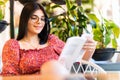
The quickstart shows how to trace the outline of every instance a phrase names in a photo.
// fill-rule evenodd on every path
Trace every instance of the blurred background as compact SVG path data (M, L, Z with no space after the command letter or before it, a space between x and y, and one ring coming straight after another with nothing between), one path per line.
M19 18L21 11L24 5L24 2L28 0L0 0L0 18L1 22L3 20L7 21L7 27L3 30L5 31L0 32L0 57L1 55L3 46L6 41L11 38L16 38L18 30ZM101 18L101 15L106 19L114 21L116 25L118 25L119 28L120 26L120 0L71 0L69 1L73 1L77 3L77 6L81 6L83 10L84 13L93 13L99 18ZM65 0L35 0L42 4L45 8L50 18L53 16L58 15L64 13L67 9ZM60 7L52 9L51 10L51 6L57 4L63 8L64 9L58 8ZM117 48L119 51L120 47L120 38L117 39L118 44ZM91 27L87 27L89 32L91 33L92 32ZM53 33L57 34L53 29L52 31ZM118 56L117 55L114 60L118 59L116 57L120 57ZM62 35L58 36L61 37L61 36ZM88 24L87 26L89 26ZM64 38L63 40L65 40ZM10 25L11 24L13 25Z

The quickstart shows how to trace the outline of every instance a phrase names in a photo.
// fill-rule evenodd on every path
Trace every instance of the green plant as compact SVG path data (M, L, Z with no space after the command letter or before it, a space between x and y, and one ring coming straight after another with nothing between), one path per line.
M9 0L0 0L0 19L1 21L4 17L5 12L4 11L5 7L5 3Z
M81 36L82 32L83 34L83 29L87 30L86 29L87 23L88 22L88 18L86 16L84 11L82 7L76 3L76 0L65 0L65 4L67 9L63 8L61 5L57 4L55 4L51 6L52 5L46 5L49 6L45 8L48 10L50 10L47 12L53 11L53 9L58 8L62 9L64 12L58 15L53 15L51 18L50 16L51 27L52 25L51 29L51 33L52 33L58 36L61 40L66 41L68 37L75 36Z
M98 18L97 18L95 14L90 14L88 15L92 21L92 23L91 23L93 27L93 36L94 40L98 42L97 47L97 48L102 49L103 48L107 48L111 43L112 46L111 47L116 49L118 45L117 44L117 38L119 37L120 31L120 27L119 29L118 25L115 24L114 21L106 19L101 16L101 20Z

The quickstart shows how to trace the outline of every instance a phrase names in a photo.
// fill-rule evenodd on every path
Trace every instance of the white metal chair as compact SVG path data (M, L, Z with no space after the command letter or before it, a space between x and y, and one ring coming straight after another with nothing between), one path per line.
M102 68L96 64L92 62L83 60L82 60L78 62L76 62L74 63L71 68L71 73L76 73L74 74L81 73L85 74L88 73L92 74L95 73L93 74L97 73L95 74L100 73L106 73L103 68Z

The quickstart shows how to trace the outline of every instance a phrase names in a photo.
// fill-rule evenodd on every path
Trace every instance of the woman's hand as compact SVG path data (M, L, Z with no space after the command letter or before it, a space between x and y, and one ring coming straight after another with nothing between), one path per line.
M83 47L83 50L85 50L85 52L82 58L84 60L88 60L86 61L90 60L90 59L92 56L96 48L96 43L93 39L91 35L87 34L86 36L86 34L81 37L83 37L87 38L87 39Z

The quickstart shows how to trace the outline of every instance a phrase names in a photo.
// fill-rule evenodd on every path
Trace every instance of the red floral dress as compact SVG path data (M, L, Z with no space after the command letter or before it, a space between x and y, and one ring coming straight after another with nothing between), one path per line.
M30 50L21 49L19 44L17 40L13 39L8 40L5 44L4 49L3 47L2 58L3 66L2 71L2 75L16 75L31 74L39 73L40 72L40 68L43 63L49 60L55 59L56 60L57 60L65 44L64 42L59 39L59 38L54 35L49 35L48 41L49 45L47 47L40 49L28 49Z

